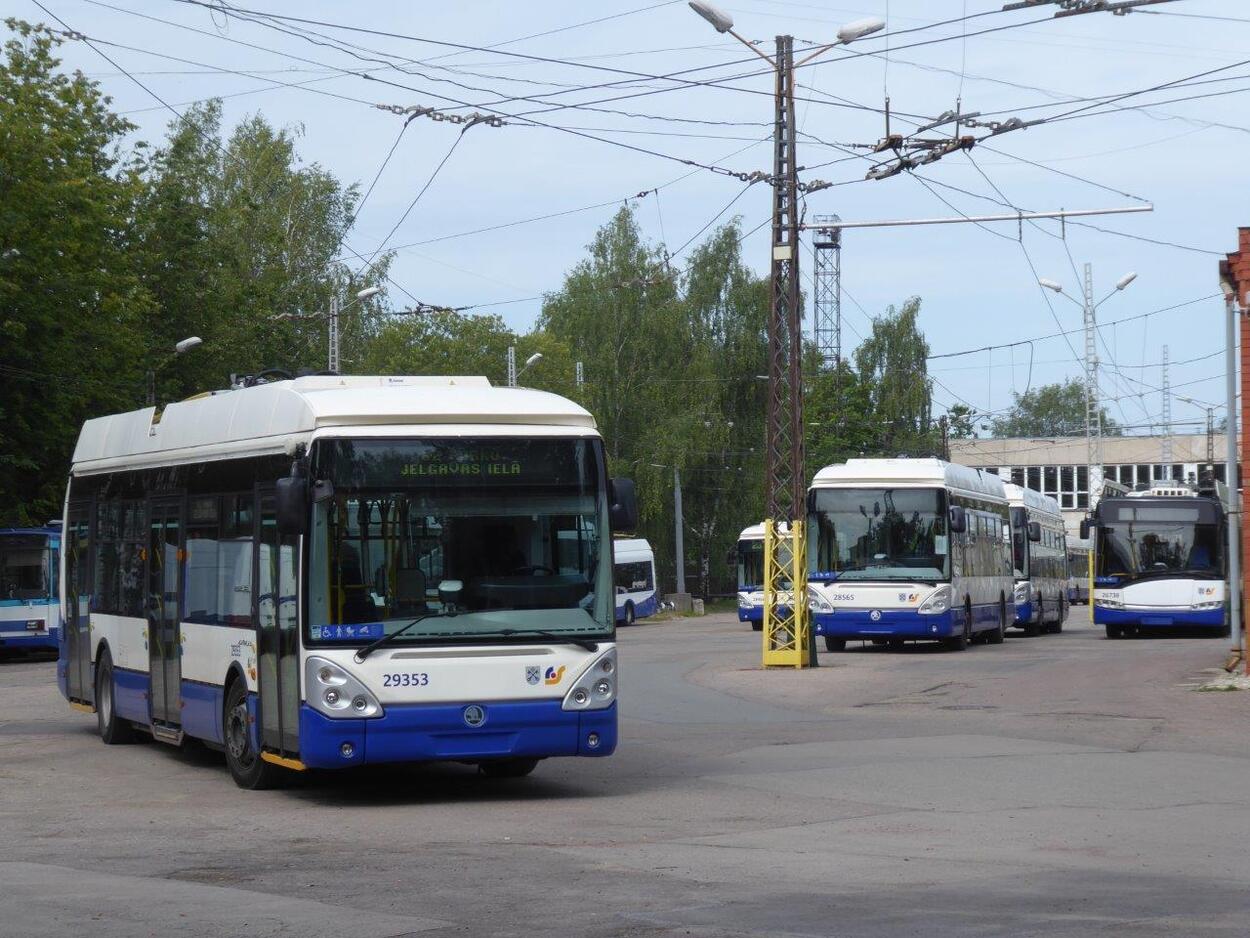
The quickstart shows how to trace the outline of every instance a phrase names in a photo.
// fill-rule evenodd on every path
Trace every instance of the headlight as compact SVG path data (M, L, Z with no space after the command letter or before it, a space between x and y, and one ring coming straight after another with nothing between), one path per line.
M810 611L814 613L833 613L833 608L831 603L815 590L809 588L808 594L809 598L808 606Z
M1015 586L1013 595L1014 601L1018 606L1029 602L1030 596L1030 585L1026 582L1022 582Z
M1124 605L1122 600L1108 597L1096 597L1094 601L1096 606L1098 606L1109 609L1122 609Z
M939 614L950 610L951 589L947 584L936 589L921 605L916 612L920 614Z
M305 667L305 693L308 704L331 718L368 718L381 716L384 709L363 683L339 665L318 656L308 658Z
M594 710L607 708L615 701L617 686L617 658L615 648L609 648L595 660L584 671L567 693L562 704L563 710Z
M1196 610L1208 610L1220 608L1224 605L1222 598L1221 600L1207 601L1195 603L1191 605L1191 609Z
M754 605L748 595L741 592L737 594L738 604L739 608L750 608Z

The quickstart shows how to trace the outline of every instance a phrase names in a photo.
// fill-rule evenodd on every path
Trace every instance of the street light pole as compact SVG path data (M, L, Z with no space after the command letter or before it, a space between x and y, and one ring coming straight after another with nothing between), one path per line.
M1239 467L1237 429L1237 397L1236 326L1237 322L1236 291L1221 265L1221 285L1225 300L1226 351L1226 485L1228 493L1228 515L1230 522L1227 526L1228 584L1230 619L1230 637L1233 650L1244 660L1241 614L1241 577L1240 538L1241 520L1238 471Z
M338 298L336 294L330 298L330 310L328 320L328 363L327 368L330 373L339 374L340 350L340 340L339 321L340 311Z
M675 550L676 584L676 593L681 594L686 594L683 508L681 483L679 467L674 466Z

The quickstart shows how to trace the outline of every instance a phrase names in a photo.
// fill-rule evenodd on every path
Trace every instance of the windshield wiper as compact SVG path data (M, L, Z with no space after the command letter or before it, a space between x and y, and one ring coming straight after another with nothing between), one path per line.
M499 630L496 634L506 637L510 637L514 635L529 634L552 642L574 644L588 651L592 652L598 650L598 644L590 639L579 638L574 636L560 635L546 630L527 628L520 629L512 628Z
M356 662L363 662L373 651L397 638L422 621L433 618L453 618L459 613L444 611L437 611L421 615L395 631L384 635L356 652L355 658Z

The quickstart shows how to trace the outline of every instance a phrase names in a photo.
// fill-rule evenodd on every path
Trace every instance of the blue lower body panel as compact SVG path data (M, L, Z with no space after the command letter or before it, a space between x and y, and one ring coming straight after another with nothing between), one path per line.
M867 610L837 610L832 613L817 613L813 615L816 634L839 640L867 640L885 638L920 640L939 640L958 636L964 632L965 611L961 608L937 614L921 614L913 610L879 610L875 611ZM998 603L972 607L972 632L978 632L996 628L998 623Z
M740 622L750 622L752 623L761 622L763 618L763 610L762 606L755 606L748 608L739 606L738 611L738 617Z
M634 604L634 615L635 619L645 618L654 615L658 610L658 602L654 594L639 602ZM625 608L623 605L616 609L615 617L618 623L624 622L625 618Z
M45 633L29 633L22 631L0 631L0 648L48 649L53 650L58 649L58 631L55 627L50 629Z
M1095 624L1126 627L1147 628L1155 627L1159 628L1190 627L1209 629L1220 628L1225 625L1225 609L1202 610L1170 609L1147 610L1135 609L1108 609L1095 604L1094 615Z
M470 727L463 721L466 704L388 705L383 716L371 719L331 719L305 704L300 709L300 757L306 766L318 768L336 768L372 763L430 761L473 761L506 758L531 758L561 756L608 756L615 750L617 742L617 705L597 711L565 711L560 700L508 701L481 704L487 718L479 727ZM343 743L351 743L351 757L343 756ZM590 735L598 735L597 746L590 746Z
M121 718L147 725L151 723L151 715L149 704L150 677L148 673L125 669L114 666L113 670L114 682L114 706L116 714Z
M219 743L224 743L221 723L224 701L224 688L200 682L184 680L181 683L182 711L182 728L187 735Z
M1030 601L1022 604L1017 603L1015 607L1015 614L1014 621L1016 625L1020 626L1032 624L1034 620L1035 610L1033 603Z

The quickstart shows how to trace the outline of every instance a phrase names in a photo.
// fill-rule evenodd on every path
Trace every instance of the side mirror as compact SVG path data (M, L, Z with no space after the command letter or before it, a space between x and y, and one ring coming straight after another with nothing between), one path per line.
M1090 536L1091 528L1090 519L1082 519L1079 526L1080 536L1083 539L1088 539Z
M609 481L610 525L613 532L631 532L637 529L638 515L635 485L632 479L614 478Z
M302 477L288 477L277 480L275 495L277 528L281 535L300 535L306 533L308 521L309 497L307 480Z
M438 590L439 599L445 608L453 608L459 604L460 599L463 589L463 582L459 580L443 580L439 583Z
M967 520L964 508L960 506L951 506L949 510L949 525L952 533L964 533L967 529Z
M1027 524L1027 532L1028 540L1035 543L1040 542L1042 538L1041 526L1039 522L1034 521Z

